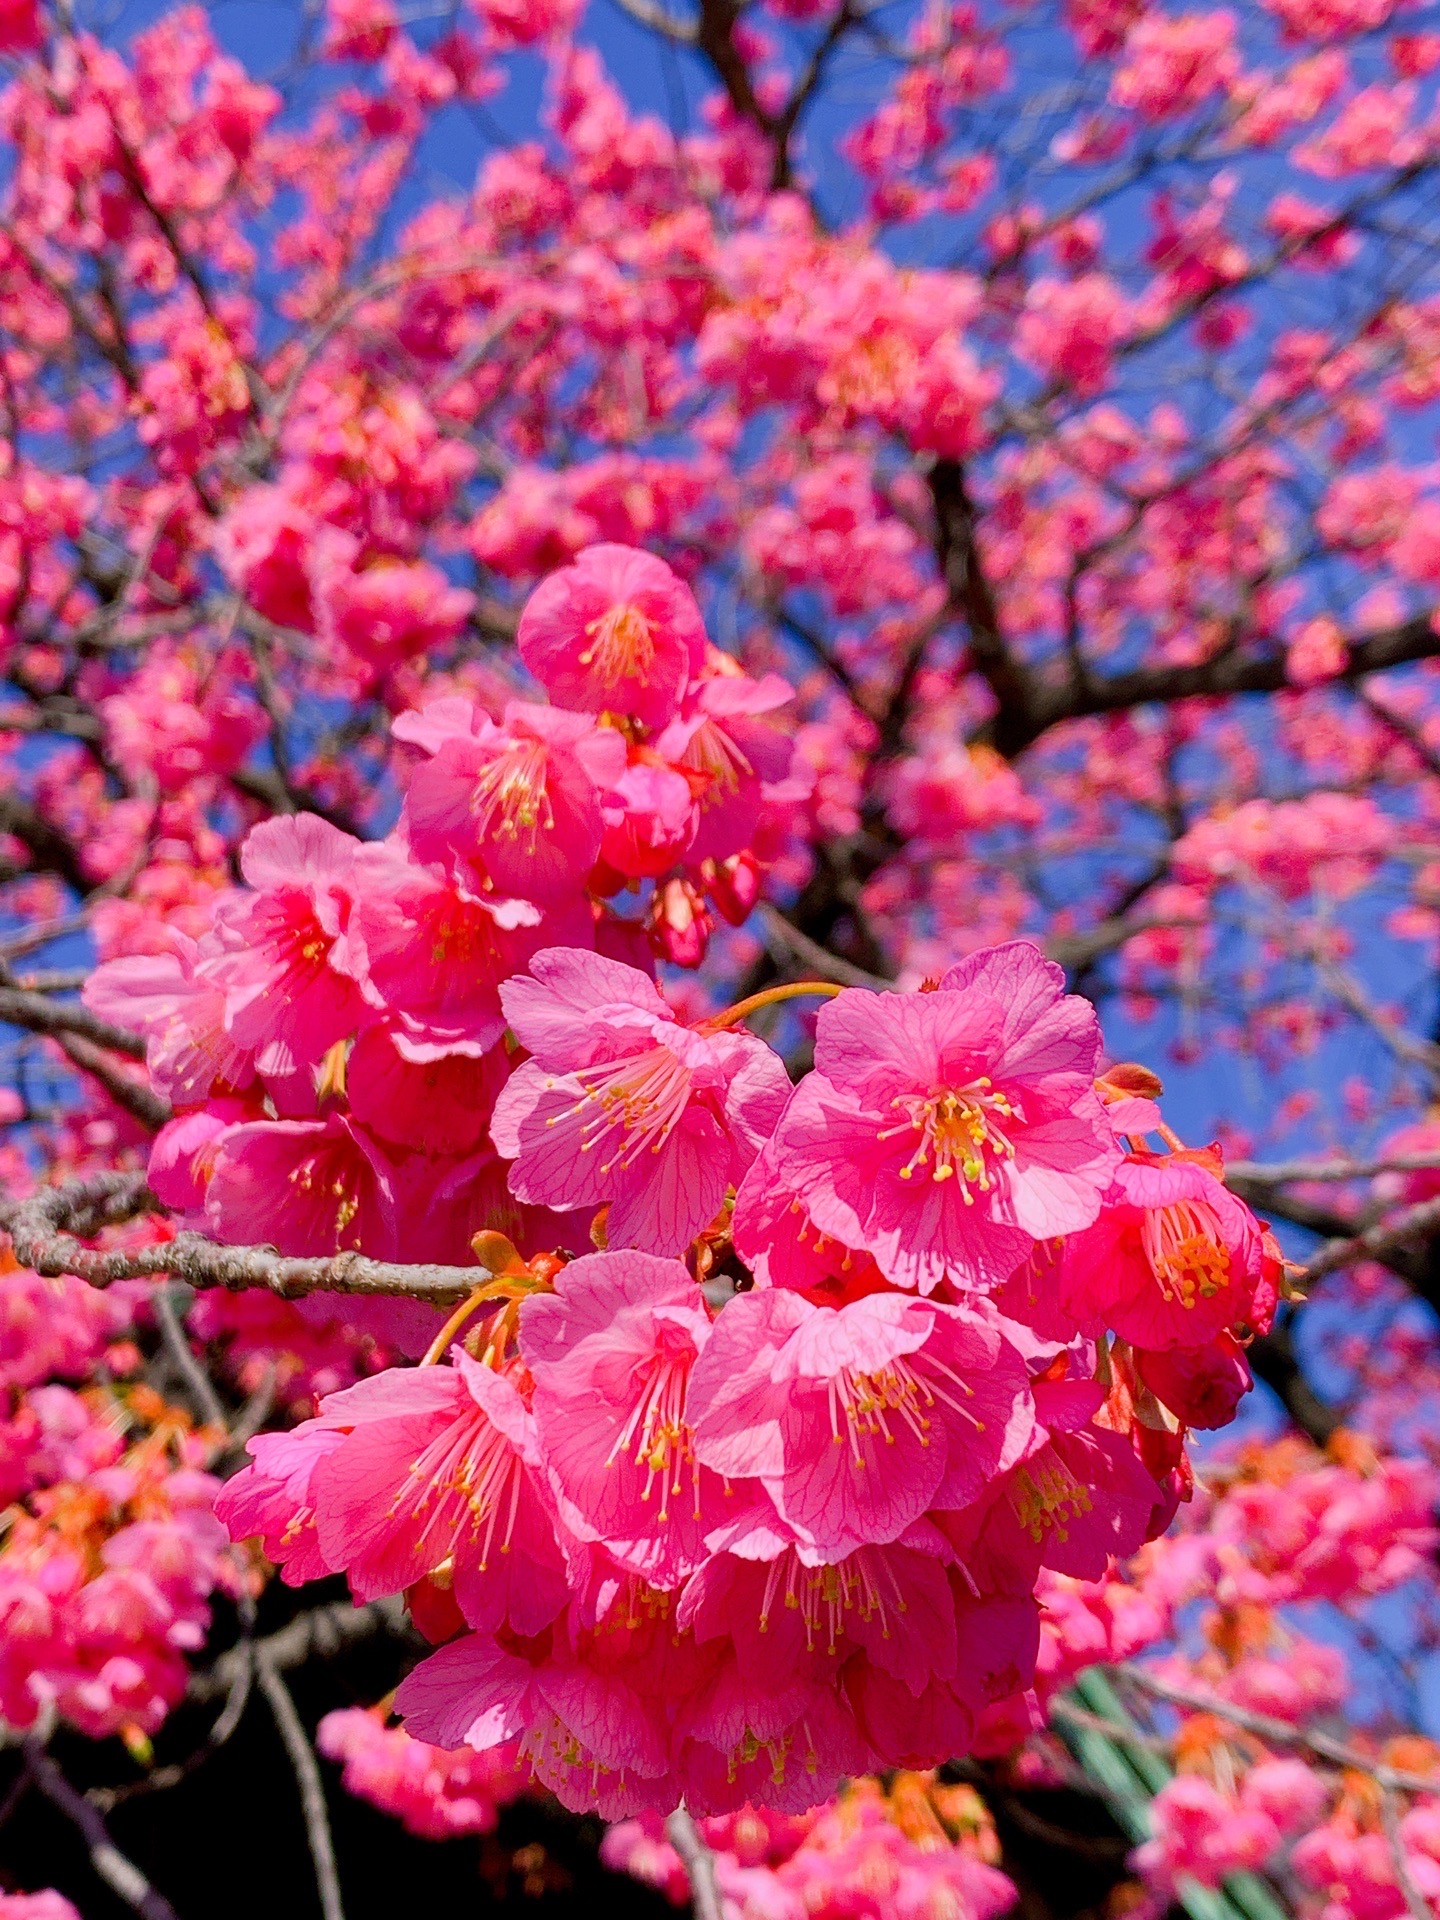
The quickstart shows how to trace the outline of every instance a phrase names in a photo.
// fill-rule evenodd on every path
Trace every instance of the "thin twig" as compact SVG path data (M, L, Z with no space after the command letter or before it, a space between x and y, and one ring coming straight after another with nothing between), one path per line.
M261 1429L274 1407L277 1398L278 1370L272 1358L265 1363L265 1370L260 1383L233 1419L230 1426L231 1446L234 1451L242 1451L247 1443Z
M296 1777L321 1907L324 1920L345 1920L324 1786L315 1753L282 1675L271 1659L257 1648L255 1655L256 1678L272 1712Z
M1381 1793L1381 1820L1397 1882L1412 1920L1434 1920L1432 1908L1418 1887L1410 1871L1399 1830L1399 1822L1394 1789L1383 1786Z
M377 1633L403 1634L407 1629L403 1603L396 1598L357 1607L346 1601L309 1609L280 1629L252 1645L243 1641L221 1655L210 1668L192 1673L187 1689L188 1700L202 1702L230 1694L241 1669L258 1653L275 1672L290 1671L312 1658L329 1659Z
M1367 1773L1384 1789L1416 1793L1440 1793L1440 1774L1426 1775L1390 1767L1359 1750L1322 1732L1308 1730L1285 1721L1245 1709L1219 1697L1166 1682L1141 1667L1125 1664L1117 1670L1126 1683L1167 1703L1226 1720L1271 1745L1302 1748L1340 1768Z
M250 1640L242 1640L232 1651L233 1675L223 1708L210 1727L202 1744L182 1761L155 1769L142 1779L118 1787L91 1789L86 1796L103 1814L135 1797L169 1789L182 1783L231 1738L241 1723L250 1699L255 1670Z
M666 1823L667 1838L684 1865L690 1884L695 1920L724 1920L724 1910L718 1884L714 1854L703 1839L693 1818L687 1809L681 1807L671 1814Z
M794 957L821 977L843 986L886 991L891 990L894 983L880 975L869 972L832 953L798 928L777 909L767 903L761 903L760 915L767 932Z
M187 1331L178 1313L171 1288L160 1285L152 1294L152 1304L167 1350L191 1391L204 1424L224 1431L228 1431L228 1416L205 1369L200 1363L191 1347Z
M1341 1183L1358 1179L1367 1179L1389 1172L1440 1171L1440 1155L1432 1154L1397 1155L1367 1160L1339 1158L1267 1163L1238 1160L1227 1164L1226 1174L1257 1185L1280 1185L1292 1183Z
M24 1751L24 1766L34 1786L78 1828L86 1844L92 1868L98 1877L143 1920L179 1920L173 1908L149 1881L142 1871L114 1845L100 1811L72 1786L54 1760L38 1746L27 1741Z

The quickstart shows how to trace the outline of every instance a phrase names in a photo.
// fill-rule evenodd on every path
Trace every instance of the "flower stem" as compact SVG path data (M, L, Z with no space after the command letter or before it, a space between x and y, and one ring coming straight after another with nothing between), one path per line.
M815 996L831 998L846 990L839 984L822 981L799 981L787 983L763 990L736 1003L720 1013L701 1023L701 1031L714 1031L731 1026L768 1006L802 996Z
M524 1270L511 1274L494 1275L476 1287L450 1315L427 1349L420 1363L421 1367L438 1364L456 1333L480 1306L498 1300L513 1304L533 1292L549 1290L547 1282L540 1281Z
M450 1315L427 1349L420 1363L422 1367L437 1364L447 1349L453 1336L488 1296L488 1283L476 1287Z

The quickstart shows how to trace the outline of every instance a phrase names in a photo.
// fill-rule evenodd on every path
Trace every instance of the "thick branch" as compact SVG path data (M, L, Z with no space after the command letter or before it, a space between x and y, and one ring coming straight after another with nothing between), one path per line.
M149 1130L158 1131L173 1115L168 1102L147 1085L133 1078L102 1048L75 1033L61 1032L54 1036L57 1044L75 1066L101 1084L111 1098Z
M490 1276L485 1268L384 1262L350 1251L327 1257L290 1258L267 1246L222 1246L192 1232L182 1232L163 1244L108 1251L86 1248L78 1237L162 1208L141 1175L112 1173L45 1189L0 1215L20 1263L48 1277L73 1275L101 1288L125 1279L171 1275L196 1288L265 1289L287 1300L323 1290L364 1297L400 1295L441 1305L457 1303Z
M1268 1386L1281 1402L1292 1422L1319 1445L1324 1445L1343 1423L1340 1412L1317 1394L1300 1369L1289 1327L1280 1323L1270 1333L1254 1340L1246 1352L1253 1374Z
M935 462L928 477L934 510L937 558L951 608L962 618L967 629L971 659L997 699L997 712L992 722L997 750L1009 754L1019 751L1036 698L1028 671L1011 653L1003 636L997 604L981 562L978 544L978 517L968 489L964 468L958 461L942 459ZM913 660L890 705L903 723L918 660Z
M700 13L695 32L695 43L714 69L736 111L768 137L773 136L775 123L759 98L747 63L735 42L734 35L741 11L738 0L701 0Z
M1210 660L1182 665L1145 667L1099 679L1090 673L1080 680L1066 666L1031 675L1025 690L1008 680L1001 690L978 656L976 662L996 692L999 710L975 736L1012 758L1060 722L1188 699L1279 692L1288 685L1282 652L1250 653L1236 647ZM1348 662L1338 680L1353 683L1370 674L1440 656L1440 638L1428 613L1348 642Z
M1328 1273L1367 1259L1391 1264L1396 1255L1407 1250L1424 1250L1426 1244L1440 1229L1440 1199L1429 1199L1358 1233L1328 1240L1311 1259L1301 1275L1302 1283L1313 1281Z

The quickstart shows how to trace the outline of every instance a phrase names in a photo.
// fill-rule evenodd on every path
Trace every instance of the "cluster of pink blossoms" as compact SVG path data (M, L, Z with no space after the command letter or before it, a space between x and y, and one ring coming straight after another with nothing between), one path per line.
M687 1022L654 982L644 928L607 904L626 881L657 878L649 928L663 937L666 888L734 883L789 752L762 719L781 692L719 668L684 587L646 555L601 547L541 585L520 620L521 656L562 706L512 702L499 720L449 699L395 722L422 754L391 839L363 847L312 816L267 822L243 848L245 880L194 946L102 967L87 994L97 1012L148 1027L150 1072L178 1109L151 1152L151 1184L176 1210L221 1240L485 1267L471 1301L437 1333L434 1309L403 1300L384 1310L390 1337L426 1358L331 1393L298 1429L260 1436L217 1507L235 1538L258 1534L291 1583L343 1571L358 1599L403 1592L438 1650L404 1681L396 1701L410 1731L441 1748L518 1749L562 1801L616 1818L648 1808L812 1807L846 1775L931 1764L971 1747L987 1711L1025 1720L1037 1660L1042 1570L1092 1581L1166 1523L1188 1488L1185 1429L1224 1424L1250 1381L1242 1344L1272 1313L1279 1263L1256 1220L1223 1187L1215 1154L1183 1150L1161 1121L1148 1074L1102 1068L1095 1013L1028 944L977 952L919 992L878 993L795 982ZM741 1021L796 992L822 994L812 1070L794 1087L779 1055Z
M342 1765L346 1790L398 1817L411 1833L437 1839L493 1832L502 1807L521 1797L530 1785L530 1772L513 1746L481 1752L440 1750L388 1724L382 1711L348 1707L328 1713L320 1725L316 1739L321 1752Z
M901 1772L883 1790L875 1781L856 1782L833 1805L804 1816L750 1809L701 1821L699 1831L714 1855L716 1880L726 1920L960 1920L994 1920L1015 1902L1014 1884L995 1865L1000 1849L987 1809L970 1786L943 1786L933 1775ZM689 1875L653 1812L612 1826L600 1845L603 1862L663 1891L677 1907L691 1898Z
M240 859L247 889L221 893L198 939L171 926L159 953L129 954L102 967L86 985L91 1009L147 1032L150 1077L176 1110L150 1157L151 1182L167 1204L221 1240L268 1240L298 1255L358 1248L380 1257L465 1262L477 1229L501 1228L526 1250L584 1243L584 1225L555 1218L543 1167L507 1185L505 1164L530 1121L509 1078L515 1063L500 988L545 949L621 956L615 968L650 993L658 1023L682 1031L636 967L700 961L714 912L737 922L754 906L762 876L756 845L806 785L791 775L792 742L766 719L791 691L776 675L754 682L707 642L692 595L664 563L636 549L601 544L546 581L524 610L519 652L557 704L509 700L496 715L454 695L397 718L394 734L417 751L400 825L385 841L364 844L311 814L272 819L250 833ZM423 1350L434 1316L400 1301L370 1313L367 1328L391 1350ZM772 1060L772 1108L784 1073L757 1042L721 1035L707 1045L713 1087L728 1086L746 1061ZM709 1173L663 1250L678 1253L718 1209L729 1167L717 1189ZM340 1315L317 1302L303 1312L337 1354ZM559 1202L564 1209L609 1196L597 1153L591 1187ZM694 1115L676 1133L668 1171L705 1127ZM742 1074L729 1105L749 1111L753 1091Z
M238 1592L242 1568L212 1510L219 1484L205 1469L214 1452L212 1441L192 1431L188 1418L145 1385L78 1393L51 1383L29 1388L0 1422L0 1506L6 1520L0 1546L0 1717L13 1728L27 1729L51 1711L94 1739L120 1734L140 1750L186 1693L190 1656L204 1645L210 1622L210 1597L217 1588Z
M1363 1642L1383 1616L1366 1617L1377 1598L1405 1589L1422 1597L1434 1561L1437 1473L1431 1462L1378 1457L1366 1440L1341 1429L1323 1454L1294 1434L1266 1446L1252 1443L1208 1473L1180 1527L1146 1548L1125 1578L1045 1596L1052 1657L1041 1661L1046 1691L1093 1663L1128 1658L1148 1642L1158 1656L1130 1670L1132 1679L1160 1689L1166 1737L1179 1771L1151 1802L1151 1837L1131 1856L1156 1916L1168 1908L1184 1878L1214 1888L1238 1871L1266 1872L1286 1885L1303 1920L1396 1920L1406 1909L1405 1877L1432 1903L1440 1892L1440 1797L1422 1792L1389 1810L1373 1770L1388 1767L1401 1777L1440 1779L1440 1752L1427 1739L1355 1726L1357 1686L1333 1637L1337 1616L1355 1620ZM1349 1706L1351 1764L1328 1766L1306 1740L1307 1731L1330 1732ZM1118 1630L1085 1633L1082 1606L1097 1627L1105 1610Z

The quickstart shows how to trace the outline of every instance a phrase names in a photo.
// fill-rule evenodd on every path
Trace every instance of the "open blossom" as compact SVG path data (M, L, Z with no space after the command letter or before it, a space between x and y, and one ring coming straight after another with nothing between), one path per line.
M699 682L684 713L667 727L655 744L659 753L697 778L698 821L691 857L723 860L751 844L758 823L766 784L784 780L790 771L793 741L763 718L794 698L791 686L773 673L757 682L742 674L722 673Z
M453 1053L484 1054L496 1045L506 1028L498 995L501 981L520 969L538 945L548 944L554 933L541 930L542 912L527 900L476 892L461 882L422 865L407 848L392 839L365 847L357 862L357 898L347 956L367 995L389 1016L401 1052L418 1060Z
M1250 1322L1265 1257L1259 1224L1248 1208L1224 1187L1212 1169L1214 1156L1132 1155L1121 1163L1097 1221L1065 1242L1057 1279L1059 1303L1090 1334L1108 1327L1137 1347L1162 1351L1177 1347L1197 1347L1233 1325Z
M606 543L585 548L571 565L554 572L533 592L522 614L517 635L521 657L558 704L584 711L628 714L654 730L673 718L687 685L700 672L706 643L702 617L689 589L662 560L639 549Z
M693 1632L700 1643L726 1636L733 1637L742 1667L768 1688L787 1688L798 1671L834 1675L859 1657L904 1682L915 1696L933 1684L953 1681L957 1674L956 1600L949 1577L943 1538L921 1524L890 1544L861 1546L842 1558L814 1563L794 1544L764 1537L763 1528L754 1529L736 1548L713 1555L686 1586L676 1624Z
M819 1230L853 1249L869 1251L891 1282L928 1292L943 1281L980 1288L1001 1282L1039 1239L1077 1231L1095 1219L1119 1153L1092 1084L1099 1048L1099 1030L1089 1004L1063 993L1063 975L1030 945L1020 942L980 952L947 973L934 993L880 995L849 989L820 1010L814 1071L797 1089L774 1136L774 1167Z
M319 1417L287 1436L263 1436L250 1447L255 1462L227 1484L217 1511L240 1538L246 1529L263 1531L267 1552L284 1563L300 1552L307 1566L346 1572L356 1599L367 1600L399 1591L442 1572L467 1623L492 1629L508 1622L520 1633L537 1633L564 1605L563 1561L539 1478L534 1421L511 1379L456 1349L451 1364L382 1373L322 1401Z
M400 1234L394 1164L380 1142L344 1115L332 1113L322 1119L250 1121L228 1128L202 1149L210 1172L203 1191L204 1221L213 1237L238 1245L258 1239L297 1256L324 1256L351 1249L380 1257L398 1257Z
M554 1292L526 1300L521 1315L521 1350L535 1381L535 1410L545 1464L566 1524L579 1538L600 1542L617 1565L668 1588L703 1561L705 1536L734 1515L737 1503L710 1469L699 1464L686 1403L690 1373L710 1333L710 1315L698 1286L680 1262L633 1251L594 1254L575 1261L556 1276Z
M225 992L224 1027L236 1044L255 1054L261 1073L282 1075L317 1063L331 1045L361 1022L366 1010L360 988L335 965L355 905L354 868L360 844L311 813L269 820L248 835L241 856L242 871L254 894L232 897L217 910L217 934L225 952L205 971Z
M423 748L429 756L413 773L405 803L406 830L417 857L456 871L479 893L493 891L544 903L578 890L599 854L603 831L601 799L625 770L623 737L585 715L519 701L509 701L499 724L467 702L447 698L395 723L395 736Z
M517 1741L519 1754L565 1804L617 1818L649 1802L667 1771L667 1748L658 1702L643 1701L624 1677L583 1661L555 1634L531 1638L513 1652L483 1634L468 1634L444 1646L416 1667L397 1690L395 1704L413 1735L449 1750L465 1745L484 1753Z
M518 1069L497 1101L491 1135L502 1155L515 1161L510 1188L520 1200L566 1209L608 1203L607 1242L665 1255L679 1254L719 1211L727 1186L740 1178L774 1125L790 1087L782 1063L764 1043L745 1033L690 1028L679 1022L651 981L636 969L594 954L556 948L535 955L530 976L509 981L501 994L509 1024L533 1057Z
M873 1295L836 1309L817 1307L794 1292L773 1290L740 1296L722 1313L691 1377L689 1403L698 1460L730 1478L758 1478L796 1542L827 1555L843 1555L865 1544L895 1540L930 1507L962 1507L977 1496L988 1477L1013 1463L1028 1442L1034 1419L1023 1362L994 1327L965 1311L895 1294Z
M215 977L213 941L207 967L203 949L185 934L175 932L168 950L157 954L129 955L107 961L88 978L84 991L84 1003L103 1019L146 1034L146 1065L157 1087L178 1106L195 1105L220 1087L241 1091L255 1078L254 1054L226 1028L226 991Z

